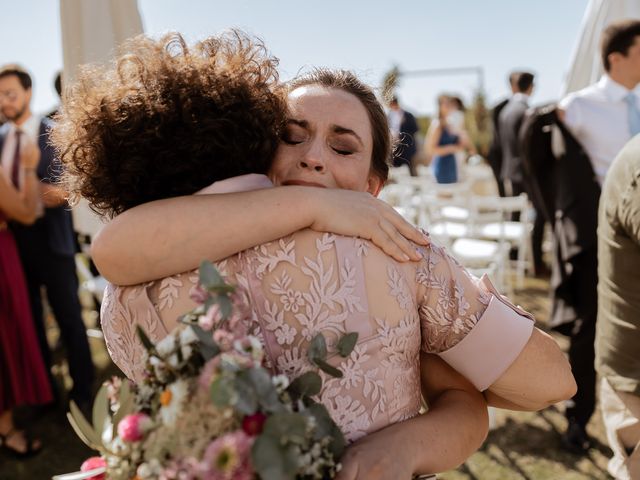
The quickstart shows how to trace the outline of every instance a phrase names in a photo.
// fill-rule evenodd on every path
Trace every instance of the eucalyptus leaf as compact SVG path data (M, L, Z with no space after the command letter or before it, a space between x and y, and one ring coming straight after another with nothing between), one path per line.
M212 383L210 390L211 398L215 405L222 407L232 406L236 393L234 388L232 379L225 376L221 375Z
M292 412L279 412L268 417L263 428L263 435L266 435L279 442L280 446L290 443L302 444L305 440L307 430L308 420L304 414Z
M284 407L281 402L277 391L272 381L269 373L263 367L254 367L242 373L243 376L247 376L254 388L257 395L257 400L264 411L268 413L273 413L284 410Z
M258 397L255 388L250 379L247 375L238 375L233 381L234 389L236 393L234 408L241 413L245 415L251 415L256 412L258 405Z
M285 474L285 464L284 451L276 440L266 435L259 435L253 443L251 450L251 459L253 467L261 480L294 480L295 476L289 476Z
M308 356L310 361L314 362L319 359L324 360L327 355L327 347L325 338L322 333L317 333L312 339L309 345Z
M316 395L320 393L322 385L322 379L316 372L308 371L293 380L287 390L297 398Z
M351 332L341 337L337 344L337 348L340 355L345 358L349 356L353 350L357 342L358 336L358 332Z
M108 418L109 410L109 402L108 398L107 385L103 384L100 388L95 398L92 410L92 422L94 430L102 437L105 431L106 426L110 425L110 419Z
M141 342L149 354L151 354L155 351L155 347L153 343L149 338L143 328L138 324L136 324L136 331L139 338L140 338Z
M321 359L315 359L314 362L320 369L329 375L334 377L339 378L343 377L343 373L337 368L329 364Z
M217 302L220 308L220 312L223 319L227 319L231 314L233 307L232 303L229 297L225 295L219 295L217 298Z
M314 403L305 410L305 413L314 417L315 423L314 439L319 440L328 436L331 440L329 447L335 458L340 458L346 446L346 441L340 429L333 419L332 419L325 406L319 403Z
M205 361L209 360L215 356L220 353L220 349L213 339L212 333L204 330L198 325L190 325L195 334L198 339L199 343L198 347L201 354Z
M210 262L205 260L201 264L199 270L199 282L204 288L208 289L212 289L225 283L215 266Z

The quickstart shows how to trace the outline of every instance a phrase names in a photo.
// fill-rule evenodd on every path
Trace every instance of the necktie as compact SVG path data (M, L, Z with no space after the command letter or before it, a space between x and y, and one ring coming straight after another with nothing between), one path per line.
M625 98L625 100L628 106L628 121L629 129L631 136L635 136L636 134L640 133L640 110L637 105L636 96L634 93L630 92Z
M20 130L15 130L16 145L13 160L11 175L11 179L14 187L19 188L19 180L20 158L20 143L22 131Z

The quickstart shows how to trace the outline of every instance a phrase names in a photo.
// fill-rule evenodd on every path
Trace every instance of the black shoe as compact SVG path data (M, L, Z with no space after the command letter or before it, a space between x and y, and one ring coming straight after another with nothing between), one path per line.
M591 446L591 441L583 426L573 421L570 421L566 432L561 436L561 443L564 449L577 455L586 455L586 454Z

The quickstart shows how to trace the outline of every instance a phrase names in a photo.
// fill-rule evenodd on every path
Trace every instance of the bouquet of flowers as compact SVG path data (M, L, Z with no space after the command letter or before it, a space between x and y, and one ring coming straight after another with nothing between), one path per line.
M245 320L250 313L238 288L227 284L211 263L203 262L200 269L200 284L191 296L200 306L182 317L183 324L157 344L153 344L140 328L138 334L147 351L145 380L137 386L126 380L115 379L102 386L95 400L90 424L73 402L68 417L75 431L86 444L101 454L83 463L82 472L53 477L59 479L105 478L109 480L178 479L220 480L225 479L252 480L321 479L332 478L340 468L339 459L345 446L344 437L323 406L311 398L321 390L322 380L316 371L309 371L291 381L283 375L273 376L263 365L263 349L260 340L247 334ZM327 349L325 338L320 334L312 340L308 355L312 363L331 375L341 376L341 371L326 363ZM341 338L336 347L343 357L349 356L358 335L352 332Z

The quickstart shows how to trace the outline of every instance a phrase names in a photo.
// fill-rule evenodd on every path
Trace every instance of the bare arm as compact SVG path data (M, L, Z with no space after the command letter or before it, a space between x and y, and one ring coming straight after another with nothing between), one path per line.
M337 480L383 480L410 479L413 474L435 473L454 468L463 462L482 445L488 431L488 418L486 404L481 394L468 381L435 355L423 354L421 360L422 391L429 405L428 412L403 422L392 425L361 439L348 448L342 460L343 468Z
M458 143L450 145L439 146L438 144L442 131L442 126L438 124L437 126L429 129L426 143L427 153L431 156L441 156L455 153L463 149L462 145Z
M21 191L16 190L6 177L0 171L0 207L7 216L24 224L32 224L36 219L37 208L39 199L39 182L36 172L37 165L40 157L40 152L37 146L30 144L26 144L21 153L20 166L23 170L24 174L24 183Z
M114 284L125 285L140 283L194 269L205 259L216 261L256 245L276 239L304 228L362 237L371 240L388 254L401 261L418 260L420 256L408 239L421 244L428 243L427 239L388 205L367 193L306 187L288 186L247 192L212 195L197 195L160 200L130 209L112 220L95 238L92 245L92 256L101 273Z
M568 399L574 396L577 388L569 363L553 338L535 327L531 337L521 353L506 371L484 393L489 405L514 410L539 410L557 402Z

